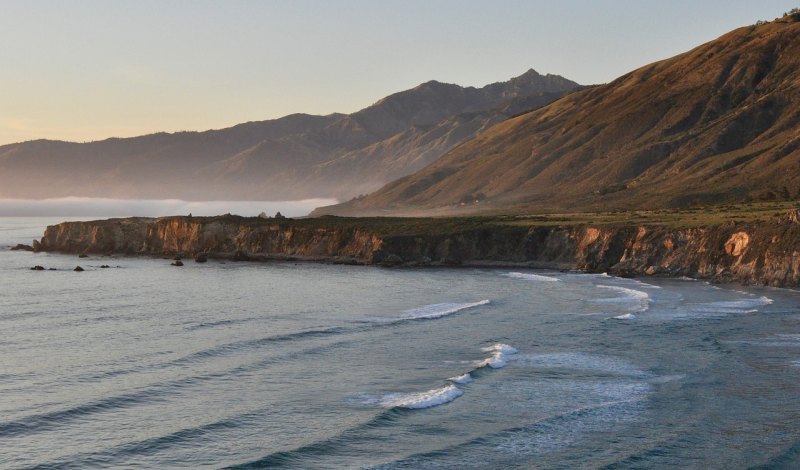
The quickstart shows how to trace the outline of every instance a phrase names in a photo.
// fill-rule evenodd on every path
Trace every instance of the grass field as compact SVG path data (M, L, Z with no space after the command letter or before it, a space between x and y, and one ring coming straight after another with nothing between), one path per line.
M327 216L315 218L283 219L269 219L239 218L235 216L219 216L224 217L235 217L244 223L271 223L286 226L353 229L357 228L369 230L379 235L426 235L449 234L501 227L592 225L658 225L676 228L685 228L705 226L715 226L731 222L742 223L776 222L785 217L789 211L800 208L800 203L793 201L757 202L742 204L696 207L674 210L626 211L555 213L540 213L534 214L452 217L341 217Z

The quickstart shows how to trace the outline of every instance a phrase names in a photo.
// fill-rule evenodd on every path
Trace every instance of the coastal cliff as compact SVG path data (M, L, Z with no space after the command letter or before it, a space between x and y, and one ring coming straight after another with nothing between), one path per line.
M609 273L626 276L687 276L719 282L735 282L776 286L800 286L800 226L795 215L769 222L733 223L678 228L656 224L567 224L555 225L491 219L355 219L327 218L298 220L246 218L237 216L140 218L112 219L87 222L66 222L48 227L40 241L33 243L36 251L75 253L204 256L237 260L296 259L357 264L432 266L455 265L512 265Z

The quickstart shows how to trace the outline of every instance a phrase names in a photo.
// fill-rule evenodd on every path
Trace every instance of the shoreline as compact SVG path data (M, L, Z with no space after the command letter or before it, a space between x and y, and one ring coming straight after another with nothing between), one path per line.
M800 287L800 224L791 215L768 222L730 222L716 225L677 227L655 224L543 224L537 221L525 223L509 217L433 219L365 218L267 219L234 216L198 217L127 218L63 223L47 227L43 237L32 244L35 251L75 254L106 254L193 258L198 255L211 259L264 262L286 261L357 265L431 267L497 267L566 270L593 273L603 272L622 277L687 277L715 282L782 287Z

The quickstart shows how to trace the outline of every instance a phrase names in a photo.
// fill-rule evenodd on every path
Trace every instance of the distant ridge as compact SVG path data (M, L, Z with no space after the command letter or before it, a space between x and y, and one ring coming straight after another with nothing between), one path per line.
M800 14L795 12L775 21L740 28L676 57L644 66L605 85L584 89L536 110L498 124L461 145L417 173L392 182L368 197L315 212L345 215L554 211L579 211L681 207L700 204L800 198Z
M580 86L576 83L556 75L544 75L531 69L519 77L478 88L429 81L411 89L390 95L355 113L320 116L296 114L273 120L245 123L225 129L202 132L160 133L131 138L114 138L96 142L81 143L41 140L0 146L0 198L39 198L73 196L128 198L178 198L192 200L278 200L330 197L345 199L377 189L387 182L421 169L458 144L511 115L544 105Z

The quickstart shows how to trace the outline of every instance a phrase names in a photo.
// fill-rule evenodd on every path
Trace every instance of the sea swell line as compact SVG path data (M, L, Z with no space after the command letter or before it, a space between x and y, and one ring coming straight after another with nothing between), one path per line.
M32 434L67 425L74 420L100 413L109 412L144 404L151 404L161 398L170 396L177 391L203 382L226 378L262 369L268 365L283 362L289 357L305 354L311 354L347 343L344 342L332 345L321 345L277 357L265 359L228 369L204 374L185 377L168 382L157 383L146 386L139 390L91 401L65 409L46 413L25 416L12 421L0 422L0 437L13 437Z

